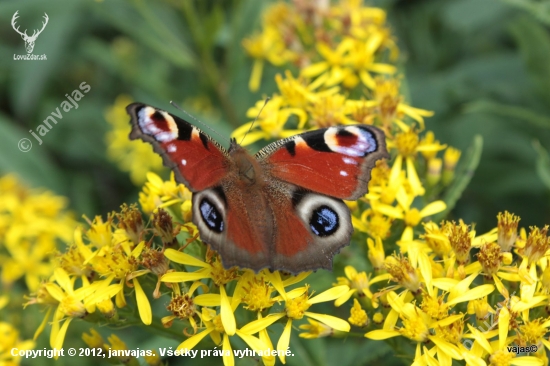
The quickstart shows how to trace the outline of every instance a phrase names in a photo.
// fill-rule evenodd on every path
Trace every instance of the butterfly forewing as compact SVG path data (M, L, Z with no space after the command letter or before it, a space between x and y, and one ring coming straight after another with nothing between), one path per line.
M179 182L184 183L193 193L216 185L226 176L229 166L229 158L226 151L217 143L199 129L186 121L165 111L139 103L133 103L126 108L132 119L132 131L130 135L131 140L139 138L153 145L155 152L161 155L165 166L173 169Z
M333 127L308 132L275 142L267 146L256 154L273 177L325 195L348 200L353 200L357 199L366 193L371 171L378 159L390 157L386 150L384 133L378 128L367 125L345 126Z

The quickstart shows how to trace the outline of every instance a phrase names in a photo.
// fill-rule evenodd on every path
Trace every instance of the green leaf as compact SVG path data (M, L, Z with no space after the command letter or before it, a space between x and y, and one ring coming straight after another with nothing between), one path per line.
M28 132L17 129L11 121L5 116L0 114L0 175L14 173L26 183L34 187L45 187L59 193L64 191L60 172L47 157L45 147L40 145L38 141ZM31 146L30 150L24 152L20 148ZM22 141L26 139L29 141Z
M433 221L438 222L444 218L454 207L473 177L476 170L479 164L483 147L483 139L481 135L476 135L465 156L461 161L457 169L454 181L452 183L447 189L442 199L443 199L447 206L446 210L435 216Z
M510 117L533 124L535 126L545 128L550 128L550 120L547 116L536 113L529 109L517 106L513 106L491 101L482 100L468 104L465 109L465 112L470 113L489 113L502 116L508 118Z
M550 102L550 63L547 61L550 60L550 37L547 30L537 22L533 22L531 17L525 16L512 23L510 30L512 34L519 46L521 54L523 58L532 81L546 100Z
M101 15L114 26L143 44L168 61L179 67L188 69L196 66L196 61L194 56L190 49L175 32L169 25L175 23L171 16L161 15L163 8L146 6L145 2L139 1L134 3L141 16L132 12L125 3L113 3L109 4L110 8L104 7L100 8Z
M550 6L548 6L548 2L536 0L500 0L503 2L517 7L530 12L533 15L540 21L550 26Z
M536 167L537 173L539 177L549 190L550 188L550 156L547 150L541 146L540 141L536 140L533 143L533 145L538 154L538 158L536 163Z

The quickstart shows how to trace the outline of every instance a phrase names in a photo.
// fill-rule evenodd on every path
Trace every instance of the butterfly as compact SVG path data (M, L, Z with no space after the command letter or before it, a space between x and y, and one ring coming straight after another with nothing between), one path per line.
M252 155L232 138L228 150L192 124L163 110L140 103L132 103L127 108L132 126L131 139L139 139L151 143L155 152L161 155L165 166L173 169L177 181L184 184L193 192L192 205L192 221L198 227L201 239L219 253L224 267L228 269L234 266L251 269L257 272L264 268L286 271L295 274L309 270L332 269L333 256L349 243L353 231L350 212L343 200L356 200L365 194L372 170L377 160L389 157L385 143L385 135L379 128L364 124L330 127L307 132L273 142Z

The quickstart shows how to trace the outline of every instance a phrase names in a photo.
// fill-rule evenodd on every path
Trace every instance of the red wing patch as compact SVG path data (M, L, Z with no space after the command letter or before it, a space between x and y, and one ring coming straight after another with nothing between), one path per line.
M141 104L135 103L128 106L127 110L132 118L132 131L130 137L134 139L139 138L152 144L155 151L162 156L164 165L174 170L178 182L185 184L191 191L196 192L217 185L226 174L229 166L229 160L224 149L196 127L184 120L161 110Z
M374 166L377 159L389 157L385 145L384 133L375 127L364 125L333 127L309 132L270 144L256 155L273 177L315 192L342 199L350 200L359 198L367 192L367 185L370 178L370 171Z
M276 209L275 219L277 230L275 238L275 252L286 257L291 257L298 253L306 250L309 244L313 242L311 234L297 215L293 209L291 202L284 205L280 205Z
M346 198L352 195L357 187L357 177L360 173L360 163L358 158L344 156L337 154L317 151L312 149L303 143L297 143L295 149L295 155L291 155L286 149L281 149L276 152L269 158L269 162L272 166L270 171L273 176L279 179L319 193L339 198Z

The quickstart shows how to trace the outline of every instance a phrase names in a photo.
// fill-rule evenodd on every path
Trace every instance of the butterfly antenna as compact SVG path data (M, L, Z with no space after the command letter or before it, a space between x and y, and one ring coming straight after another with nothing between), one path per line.
M224 138L224 137L220 135L220 134L205 123L200 121L195 117L172 101L169 103L177 109L184 113L191 118L196 122L195 125L199 125L211 131L211 132L219 137L221 142Z
M246 133L241 140L242 141L238 144L242 144L247 134L250 133L255 123L261 114L264 108L270 100L270 97L267 97L263 105L255 119L250 126L249 130Z

